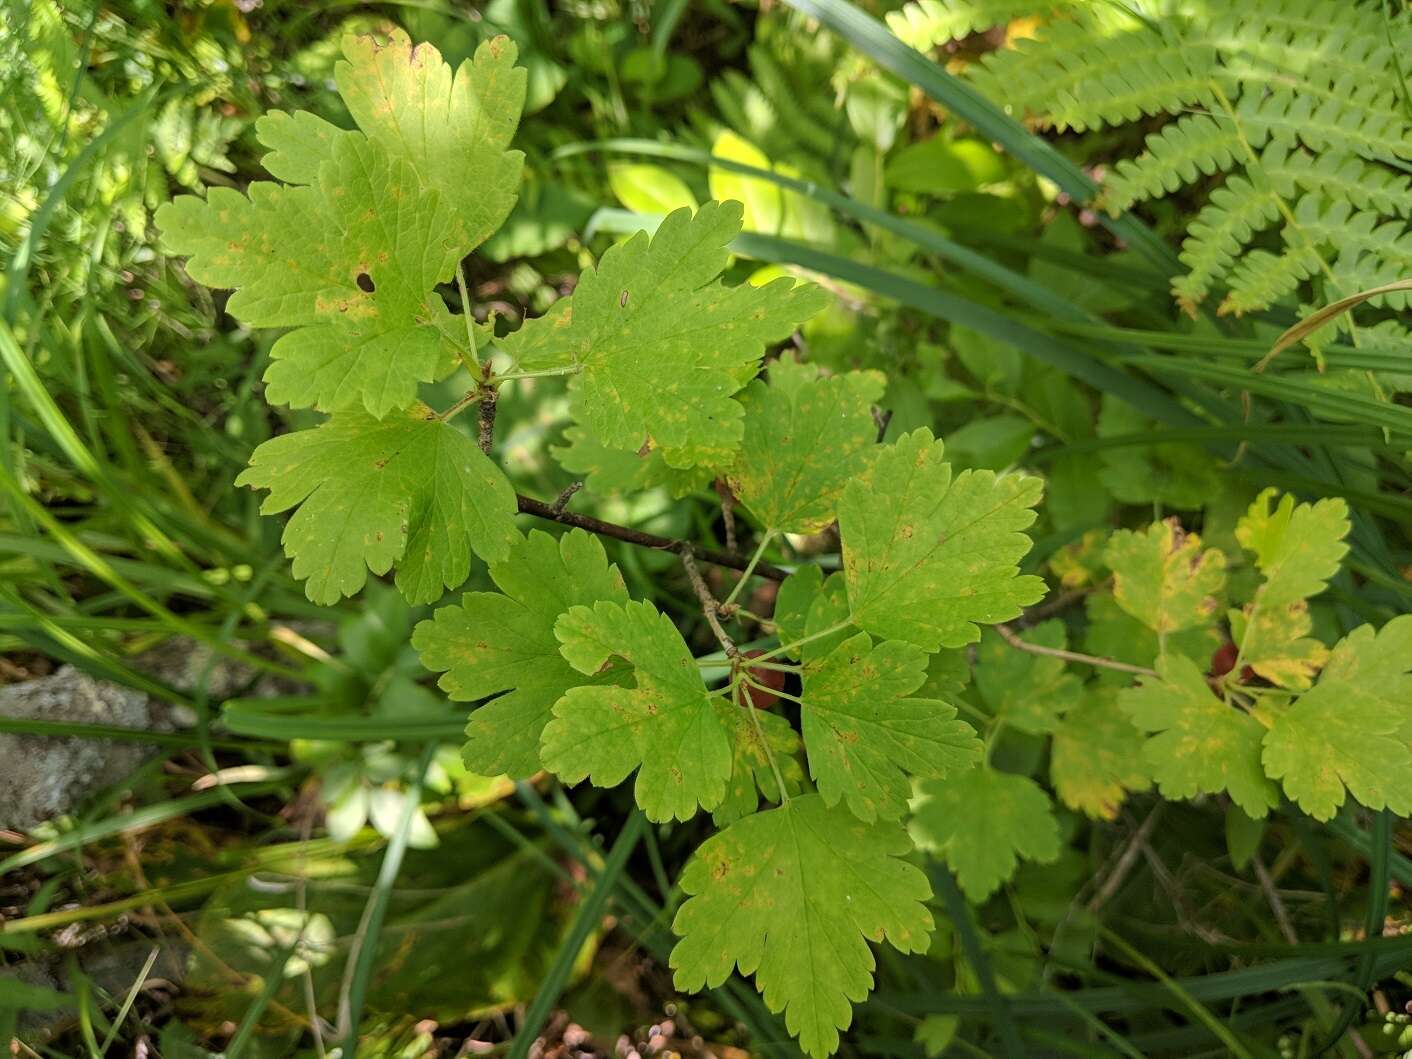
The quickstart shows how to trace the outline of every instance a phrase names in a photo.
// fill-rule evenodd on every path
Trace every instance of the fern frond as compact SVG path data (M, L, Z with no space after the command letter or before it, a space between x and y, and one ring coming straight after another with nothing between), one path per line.
M1300 93L1288 88L1277 88L1266 95L1244 94L1236 108L1239 122L1253 146L1260 147L1272 140L1289 145L1299 142L1316 152L1332 149L1394 164L1412 156L1412 137L1394 99L1379 86L1364 86L1342 80L1333 85L1321 100L1311 93Z
M1355 156L1332 151L1317 155L1273 141L1261 154L1260 164L1281 196L1291 200L1297 199L1300 191L1315 193L1330 201L1345 200L1360 208L1391 216L1412 217L1412 179L1397 172L1371 164Z
M1268 179L1256 168L1243 175L1232 175L1223 186L1212 192L1210 199L1190 225L1179 257L1189 272L1173 282L1173 292L1182 304L1190 309L1204 300L1212 285L1227 273L1240 251L1256 233L1273 225L1279 217L1279 199Z
M1193 18L1196 31L1222 54L1227 74L1258 84L1299 75L1327 83L1351 75L1363 83L1379 82L1390 87L1390 44L1376 5L1343 0L1219 0L1205 5L1204 17Z
M1008 23L1018 18L1045 12L1058 12L1073 6L1060 0L1046 4L1043 0L911 0L900 9L886 15L887 26L904 42L920 51L928 51L940 45Z
M1287 247L1283 253L1276 254L1260 249L1250 251L1230 274L1229 283L1230 291L1217 310L1220 315L1240 315L1268 307L1294 291L1302 280L1307 279L1318 270L1320 262L1318 254L1308 248Z
M1080 131L1099 128L1169 111L1213 104L1216 51L1210 44L1169 39L1143 25L1116 31L1106 25L1087 20L1053 22L1040 36L1019 42L1015 48L990 53L975 69L972 78L981 91L1014 112L1030 112L1049 126Z
M1201 175L1210 176L1234 166L1242 146L1237 126L1229 120L1218 120L1204 113L1186 116L1147 137L1143 154L1134 159L1119 161L1106 181L1103 201L1110 212L1117 214L1131 207L1136 202L1160 197L1197 181Z

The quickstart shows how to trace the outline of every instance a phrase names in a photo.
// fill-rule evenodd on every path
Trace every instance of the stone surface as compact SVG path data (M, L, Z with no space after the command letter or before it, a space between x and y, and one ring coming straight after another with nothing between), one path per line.
M126 778L153 750L147 744L82 738L0 734L0 828L22 831L70 810L88 794ZM109 682L96 680L71 666L64 666L52 675L0 687L0 716L60 722L113 725L140 730L168 727L154 711L146 694Z

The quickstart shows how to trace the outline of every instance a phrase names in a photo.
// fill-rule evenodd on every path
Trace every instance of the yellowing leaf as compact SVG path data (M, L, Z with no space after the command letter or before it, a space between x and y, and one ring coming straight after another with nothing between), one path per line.
M834 520L836 503L846 484L862 473L876 450L877 427L870 409L883 395L886 379L878 372L856 372L820 378L816 368L782 357L770 366L768 383L756 379L744 393L744 439L727 481L738 498L771 530L802 533L818 532Z
M681 939L670 954L676 988L689 991L721 985L737 966L743 975L753 974L770 1011L784 1012L786 1025L808 1055L822 1059L837 1050L838 1032L851 1022L851 1005L869 994L875 961L866 940L886 941L905 953L925 951L933 924L924 903L931 893L923 872L900 858L911 849L905 833L898 825L862 823L841 807L830 809L818 795L797 796L779 808L745 817L700 845L682 876L681 887L690 897L678 910L673 927Z
M743 438L743 408L730 398L751 378L767 344L783 339L827 302L819 288L781 280L761 288L724 286L718 278L727 261L726 247L740 230L739 206L709 202L694 214L684 209L670 214L650 238L643 232L605 253L597 268L584 271L574 294L497 344L524 369L576 369L570 388L574 414L609 448L639 450L646 440L661 448L672 466L683 468L728 458Z
M1127 792L1147 790L1151 783L1142 762L1143 735L1117 706L1114 694L1110 689L1095 689L1081 704L1066 715L1052 737L1050 777L1056 793L1064 804L1095 819L1114 820Z
M1143 745L1143 760L1164 797L1178 799L1225 791L1252 817L1262 817L1278 803L1278 792L1261 767L1260 748L1265 730L1255 718L1217 698L1200 670L1189 659L1174 654L1157 661L1158 677L1142 677L1139 685L1119 692L1119 706L1139 729L1154 734Z
M881 448L867 477L848 484L838 506L849 605L855 624L878 637L908 641L929 650L962 646L979 638L977 622L994 623L1009 620L1043 596L1046 587L1040 577L1018 575L1017 564L1031 546L1022 531L1033 523L1042 485L1038 479L1014 474L998 476L988 471L966 471L953 478L940 444L925 427L900 437L895 444Z
M685 182L669 170L659 166L644 164L619 163L610 166L608 172L609 184L614 194L627 209L650 215L664 215L680 208L697 209L697 200Z
M908 776L941 776L970 767L980 760L981 745L970 725L957 719L955 707L940 701L911 697L927 679L927 654L918 647L895 641L873 645L866 633L859 633L835 647L828 655L807 662L803 678L801 720L810 771L826 804L833 805L843 799L850 811L864 821L902 816L910 791Z
M571 689L553 706L553 718L544 729L540 755L544 765L570 784L589 778L595 786L613 787L638 770L634 791L637 802L651 821L687 820L700 808L710 810L722 802L734 768L728 729L717 709L731 709L708 696L695 662L672 621L646 602L598 602L591 606L575 606L557 620L555 631L564 658L581 674L596 675L613 656L630 664L636 687L581 686Z
M1145 532L1121 530L1113 534L1104 557L1114 576L1114 596L1122 608L1160 636L1193 627L1212 623L1219 612L1225 581L1225 556L1216 549L1203 550L1198 535L1185 533L1175 518L1152 524Z
M804 773L798 761L799 736L784 717L766 710L754 710L747 705L720 711L729 729L733 752L733 770L724 800L713 811L713 821L719 828L757 811L761 795L768 801L777 803L781 801L771 762L772 757L784 781L786 794L792 796L800 790Z
M1388 808L1401 817L1412 811L1412 750L1400 734L1412 721L1412 614L1391 619L1376 635L1370 625L1359 627L1337 644L1316 685L1285 710L1273 710L1273 724L1264 737L1263 764L1270 776L1282 781L1286 793L1306 812L1318 820L1330 820L1344 801L1345 789L1371 810Z
M420 404L380 421L359 410L344 411L317 428L280 436L258 446L236 484L271 490L261 509L266 515L298 506L282 537L296 578L307 579L306 592L312 601L329 605L362 589L368 570L380 575L397 563L397 584L410 603L430 603L468 578L472 551L488 562L503 561L520 535L513 524L518 502L506 477L471 440Z
M577 528L558 540L536 529L512 549L507 559L490 567L490 575L500 592L467 592L458 604L444 607L414 629L412 641L426 669L443 673L438 685L455 701L472 701L497 696L472 711L463 756L467 767L480 775L526 777L540 770L539 740L556 701L572 687L623 679L620 671L587 678L564 661L554 631L555 621L572 607L606 600L625 604L628 594L616 566L610 565L600 540Z
M238 289L226 306L234 316L255 327L293 327L274 344L266 377L271 402L331 410L362 404L377 419L413 403L417 385L448 373L465 338L434 288L452 277L457 261L497 228L514 203L522 156L505 150L519 120L525 73L513 67L515 49L504 37L485 43L455 76L428 44L413 49L406 35L397 30L383 43L368 37L349 37L337 78L361 131L342 131L311 115L268 115L259 125L271 172L290 183L254 182L247 197L227 188L212 188L205 200L183 195L158 210L157 221L171 250L189 256L188 273L207 286Z
M1048 796L1033 780L982 765L951 777L922 782L908 829L919 848L942 856L955 873L961 889L973 903L981 903L1013 876L1020 858L1045 863L1055 861L1061 852L1060 832Z

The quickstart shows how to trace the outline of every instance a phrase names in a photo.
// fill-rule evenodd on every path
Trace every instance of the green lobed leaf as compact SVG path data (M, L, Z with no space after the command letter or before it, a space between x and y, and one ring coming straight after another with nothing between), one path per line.
M737 966L743 974L753 975L770 1011L784 1011L786 1026L809 1055L822 1059L837 1049L840 1031L851 1022L851 1005L869 995L875 959L866 942L885 940L903 952L925 952L933 923L924 903L931 893L923 872L901 858L912 848L901 826L862 823L841 807L829 808L818 794L795 797L779 808L745 817L699 846L679 882L690 898L678 910L673 927L681 939L670 954L676 988L687 992L721 985Z
M540 739L555 702L571 688L587 684L621 681L623 673L613 671L587 679L564 660L554 630L556 620L573 607L605 600L624 604L629 597L617 567L609 563L600 539L577 528L558 539L536 529L512 548L507 559L491 566L490 575L500 592L471 592L417 625L411 639L425 669L442 673L438 684L454 701L490 700L471 712L462 756L469 770L484 775L528 776L540 770Z
M1157 662L1158 677L1142 677L1138 685L1119 692L1119 706L1139 729L1154 734L1144 742L1142 758L1164 797L1179 799L1224 791L1252 817L1261 818L1278 803L1278 791L1262 769L1260 759L1264 729L1255 718L1217 698L1202 672L1188 657L1169 654Z
M1009 620L1043 596L1046 587L1039 577L1018 574L1017 564L1031 546L1023 530L1033 523L1042 485L1038 478L969 470L953 478L949 464L943 461L943 445L924 427L902 436L895 444L881 448L868 477L849 482L839 503L839 522L844 554L844 572L853 622L879 638L906 640L928 650L961 646L979 639L978 622L994 623Z
M1316 685L1286 709L1272 711L1273 721L1264 738L1263 763L1268 775L1282 782L1286 792L1305 812L1319 820L1331 820L1344 801L1345 789L1369 809L1389 809L1400 816L1412 811L1412 750L1405 736L1412 723L1412 614L1393 618L1377 633L1368 625L1357 628L1335 646Z
M1115 531L1107 546L1104 558L1114 575L1114 597L1123 610L1163 637L1170 633L1212 623L1219 612L1225 584L1225 555L1216 549L1202 549L1200 536L1184 532L1176 519L1169 519L1152 524L1146 531Z
M998 633L986 629L976 653L975 685L993 715L1012 727L1033 734L1053 732L1063 715L1079 702L1083 691L1078 677L1067 670L1067 663L1061 658L1025 652L1009 645ZM1051 619L1019 633L1021 639L1034 645L1058 649L1068 647L1063 621Z
M398 29L381 42L370 36L348 37L336 79L362 131L341 130L310 114L267 114L258 125L269 171L290 183L255 182L246 197L229 188L211 188L205 200L181 195L157 212L168 248L189 256L188 273L209 287L238 288L226 308L250 326L294 328L275 341L265 379L270 402L332 410L361 405L377 419L413 403L417 385L444 375L454 366L461 332L434 288L452 278L457 262L499 226L514 203L523 156L506 148L520 118L525 72L514 67L515 47L504 37L488 41L454 75L430 45L416 46Z
M984 764L945 779L929 779L920 784L908 830L919 849L942 855L954 872L962 890L973 903L981 903L1012 877L1021 858L1042 863L1054 862L1061 852L1060 833L1048 795L1029 777L1002 772Z
M1144 736L1118 707L1114 690L1094 686L1077 707L1067 713L1053 735L1051 751L1050 778L1057 795L1064 804L1095 819L1114 820L1127 792L1147 790L1151 782L1142 760Z
M876 449L877 429L871 407L882 398L886 381L879 372L854 372L821 378L816 367L799 364L788 356L770 364L768 382L756 379L740 399L745 408L743 444L726 478L735 494L769 530L802 533L816 532L834 521L836 501L849 481L862 475Z
M634 792L638 804L651 821L688 820L699 809L712 810L724 800L734 767L729 724L721 711L735 708L708 695L694 659L671 619L645 602L614 603L606 600L574 607L559 618L554 629L563 656L580 674L595 675L613 657L623 658L632 668L635 688L582 686L571 689L553 706L553 717L544 729L540 755L544 765L569 784L588 778L596 786L613 787L638 771Z
M369 570L380 576L397 563L397 585L410 603L430 603L468 578L472 551L488 562L504 561L519 535L514 523L517 497L502 471L465 435L443 422L425 405L419 404L380 421L360 409L348 409L318 427L277 437L258 446L236 484L271 491L260 508L266 515L298 507L282 534L286 553L292 558L294 577L307 580L306 593L313 602L329 605L362 589Z
M843 800L850 811L864 821L898 818L905 812L910 791L909 775L934 778L965 769L979 762L982 747L970 725L958 719L955 707L942 701L911 697L927 680L928 655L919 648L896 640L874 644L865 632L846 639L825 656L807 662L803 676L801 723L810 772L824 801L831 806Z
M786 795L794 796L801 788L804 774L798 759L800 744L799 735L783 716L764 710L753 710L753 719L750 706L738 706L720 711L730 733L733 757L732 773L725 797L712 813L713 821L720 828L756 811L762 796L769 802L781 802L776 779L770 763L772 757L784 781Z
M728 260L727 244L740 232L740 204L712 202L694 213L683 208L668 215L652 237L643 232L606 252L596 268L583 271L575 293L498 344L524 370L577 368L569 389L575 415L609 448L638 451L647 439L679 468L726 460L738 448L743 434L743 408L731 398L752 376L767 344L783 339L827 303L822 290L783 278L761 287L727 287L718 279Z

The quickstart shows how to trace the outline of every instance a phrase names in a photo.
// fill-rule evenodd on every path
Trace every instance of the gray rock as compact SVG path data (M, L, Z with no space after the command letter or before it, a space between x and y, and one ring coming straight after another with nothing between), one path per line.
M127 778L154 750L148 744L70 737L29 736L0 733L0 828L25 831L44 821L70 811L87 795ZM0 687L0 716L60 722L113 725L138 730L169 729L165 717L152 707L146 694L109 682L97 680L69 665L49 676Z

